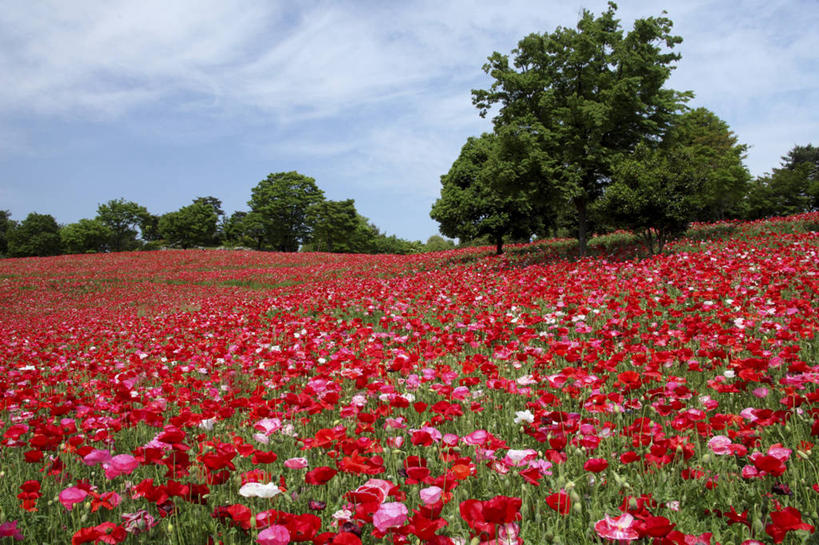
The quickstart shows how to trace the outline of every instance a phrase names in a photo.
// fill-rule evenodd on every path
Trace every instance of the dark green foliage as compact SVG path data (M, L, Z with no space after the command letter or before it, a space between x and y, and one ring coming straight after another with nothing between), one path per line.
M163 237L159 231L159 216L157 216L146 212L145 214L141 214L139 222L139 226L141 233L141 238L147 242L158 242Z
M364 247L367 241L358 241L356 235L360 225L353 199L341 201L321 201L308 209L307 220L311 227L310 244L312 251L346 253L366 251Z
M8 232L8 255L12 257L45 256L59 255L61 251L61 242L58 223L51 215L34 213L32 212L17 226Z
M228 218L224 222L222 229L225 243L230 246L241 246L253 248L257 250L263 249L265 238L264 222L260 214L255 212L236 211Z
M668 149L677 150L688 158L689 162L686 166L702 182L698 195L698 212L692 219L697 221L710 222L740 217L742 213L741 206L751 178L750 173L743 163L747 146L739 143L736 136L724 121L705 108L697 108L683 114L677 118L663 140L663 146Z
M317 186L314 179L294 172L271 174L253 188L251 198L248 203L257 220L261 222L264 232L263 241L275 250L292 252L298 250L301 243L309 239L311 232L307 219L308 210L323 200L323 193Z
M217 243L216 237L218 217L213 205L198 199L190 205L183 207L177 211L165 214L159 220L158 229L163 238L172 246L187 248L195 246L207 246Z
M0 256L5 256L8 252L8 233L14 228L17 223L10 219L11 213L6 210L0 210Z
M438 235L433 235L428 238L425 244L425 251L429 252L433 252L449 250L456 248L456 245L454 241L444 238Z
M534 208L534 200L525 191L528 186L521 179L526 179L530 165L525 158L508 157L497 136L485 133L479 138L470 137L448 173L441 177L441 196L433 205L430 216L440 224L439 228L442 234L465 241L482 236L489 236L499 255L502 251L504 237L508 235L517 238L528 238L536 229L537 215ZM507 187L517 187L517 191L497 189L504 181Z
M225 215L222 209L222 204L221 200L215 197L211 196L207 196L205 197L198 197L193 200L194 204L200 203L208 205L212 207L216 215L220 217Z
M99 252L105 251L112 237L112 232L103 222L98 219L81 219L78 222L66 225L60 230L60 234L63 248L66 253L72 253L76 254L80 253Z
M618 163L612 174L613 183L608 187L596 208L613 227L632 230L644 240L650 253L661 252L666 242L684 233L700 206L700 196L704 183L690 149L680 147L666 148L654 148L644 143L628 158Z
M796 170L805 165L807 169L805 173L807 178L812 181L819 180L819 149L811 144L804 146L796 146L788 152L786 156L782 157L782 169L791 171Z
M124 251L136 249L139 245L137 228L145 222L149 214L145 208L132 201L126 201L121 198L98 205L97 218L110 229L112 234L108 247L113 251Z
M819 149L809 144L805 146L796 146L783 157L781 167L753 181L746 199L746 218L751 219L759 219L772 216L785 216L819 209Z
M609 181L613 165L620 155L631 152L642 140L660 138L689 95L662 88L679 56L669 51L682 40L670 34L672 22L664 17L637 19L631 31L624 35L613 2L608 10L597 18L585 10L575 29L558 27L553 33L532 34L521 40L510 58L497 52L490 56L484 69L494 80L489 90L473 90L473 102L484 116L495 103L501 105L495 121L496 132L505 127L528 140L541 176L530 183L545 203L556 198L576 209L581 255L585 254L589 206L602 195Z

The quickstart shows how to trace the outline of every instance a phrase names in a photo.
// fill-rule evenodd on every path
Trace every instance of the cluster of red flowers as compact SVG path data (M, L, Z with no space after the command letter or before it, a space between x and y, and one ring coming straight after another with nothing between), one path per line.
M212 522L185 530L216 543L230 535L267 545L301 542L353 545L385 537L395 544L518 544L555 524L580 540L592 535L618 542L641 540L659 545L711 544L715 533L703 532L702 519L746 543L783 542L790 532L811 532L819 501L810 436L819 435L819 366L816 362L819 238L816 233L756 235L637 261L534 259L535 250L504 258L480 256L477 249L406 257L183 251L0 261L0 404L0 469L19 491L0 535L47 541L40 521L88 503L84 524L70 529L73 543L121 543L134 534L168 532L165 520L182 525L188 512ZM697 494L635 489L666 481Z

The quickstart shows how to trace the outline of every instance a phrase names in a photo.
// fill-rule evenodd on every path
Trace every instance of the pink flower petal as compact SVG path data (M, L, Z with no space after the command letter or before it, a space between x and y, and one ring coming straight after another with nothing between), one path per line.
M82 459L84 463L89 466L93 466L99 463L107 462L111 459L111 455L109 451L105 450L98 449L94 449Z
M290 541L290 534L288 530L285 526L277 525L273 525L261 531L257 537L257 542L261 545L287 545Z
M82 489L75 487L70 487L61 491L58 496L60 502L68 511L72 510L74 504L82 502L87 496L88 492Z
M402 526L408 517L408 509L403 503L397 502L388 502L382 504L373 516L373 523L379 531L384 532L391 528L396 528Z
M434 486L429 487L421 489L419 492L421 499L425 505L431 505L437 503L441 499L443 491L440 487Z

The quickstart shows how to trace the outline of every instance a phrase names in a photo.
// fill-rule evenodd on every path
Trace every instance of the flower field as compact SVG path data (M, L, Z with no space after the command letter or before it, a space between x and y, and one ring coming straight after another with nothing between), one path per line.
M733 226L731 236L715 240L682 239L665 255L639 260L545 258L549 246L515 248L504 258L473 249L409 256L263 253L238 251L176 251L0 260L0 543L345 544L645 544L678 545L818 542L819 506L819 362L819 233L793 228L802 218Z

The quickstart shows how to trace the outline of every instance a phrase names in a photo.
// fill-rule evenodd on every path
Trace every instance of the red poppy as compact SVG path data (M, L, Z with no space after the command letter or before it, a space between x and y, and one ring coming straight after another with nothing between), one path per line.
M337 470L326 466L320 466L308 471L305 476L305 483L312 485L321 485L325 484L337 474Z
M496 496L488 500L483 501L473 500L468 500L461 502L459 509L461 516L471 528L480 533L486 533L491 538L495 537L498 525L515 522L521 518L520 509L523 501L518 497Z
M566 515L570 512L571 506L571 500L568 494L561 490L546 497L546 502L548 506L562 515Z
M587 471L594 473L598 473L606 469L609 465L607 460L599 458L590 458L585 462L583 467Z
M232 504L234 505L223 506L219 506L215 508L212 514L212 517L222 520L228 520L234 525L245 530L250 528L251 511L248 507L241 504Z
M770 516L773 522L765 527L765 531L773 539L776 544L781 543L784 539L788 531L792 531L801 530L808 531L812 534L815 530L814 526L803 522L801 512L793 507L786 507L779 511L771 512Z

